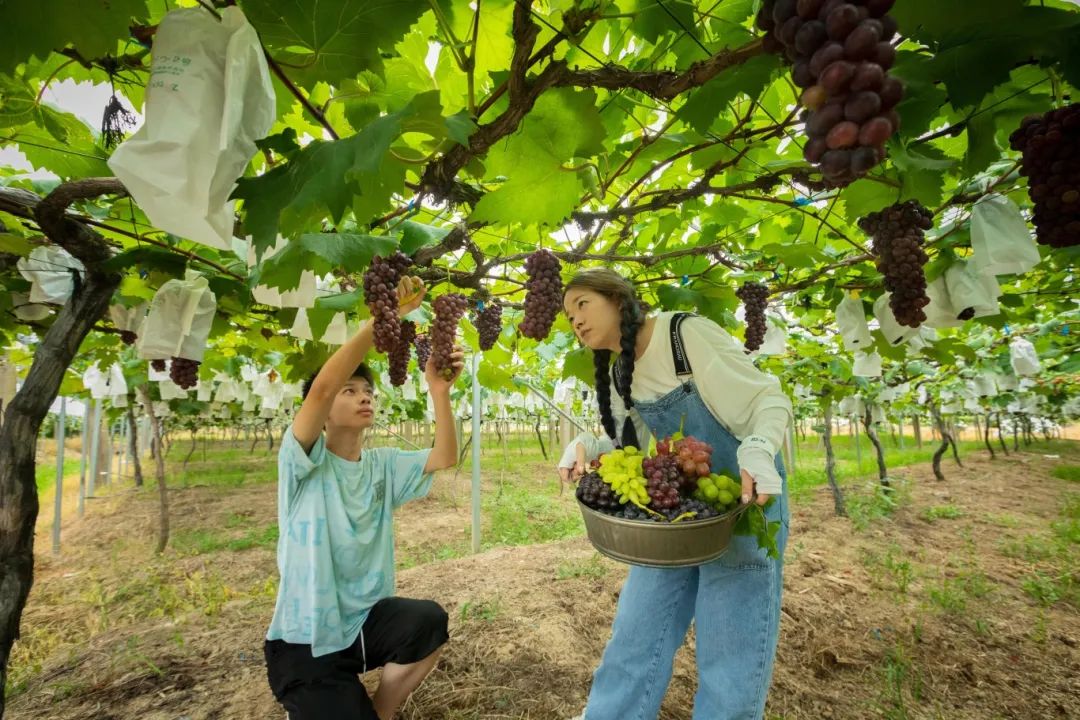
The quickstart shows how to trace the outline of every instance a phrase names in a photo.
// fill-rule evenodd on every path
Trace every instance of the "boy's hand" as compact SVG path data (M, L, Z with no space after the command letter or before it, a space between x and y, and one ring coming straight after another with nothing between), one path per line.
M429 356L425 372L425 377L432 392L439 391L449 391L449 389L460 375L464 365L464 353L461 346L455 345L451 354L451 368L443 372L449 372L449 377L439 372L436 368L434 354Z
M426 293L426 288L421 278L414 276L405 276L400 280L396 290L398 299L399 306L398 311L399 317L403 317L419 307Z

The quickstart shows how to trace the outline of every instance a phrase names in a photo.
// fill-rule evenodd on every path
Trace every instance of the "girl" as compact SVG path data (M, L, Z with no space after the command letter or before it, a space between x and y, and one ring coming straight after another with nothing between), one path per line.
M788 509L784 486L784 471L777 452L792 416L791 405L775 378L757 370L734 339L711 320L682 313L661 312L647 317L631 283L613 271L604 268L582 271L569 282L563 296L564 310L578 339L594 351L597 397L603 426L610 437L623 446L647 447L649 433L660 439L680 430L713 446L712 469L740 474L744 501L764 505L772 496L776 498L764 511L771 522L782 522L776 540L782 557L787 537ZM759 720L763 715L778 638L783 560L768 558L752 536L734 536L727 551L718 560L691 568L659 569L633 566L620 596L612 634L594 678L583 720L648 720L657 717L672 671L673 659L693 619L696 625L698 681L693 720Z

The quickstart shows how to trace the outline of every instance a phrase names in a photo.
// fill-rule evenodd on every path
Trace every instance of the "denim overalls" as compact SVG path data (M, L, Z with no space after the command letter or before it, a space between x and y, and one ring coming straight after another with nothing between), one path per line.
M753 536L735 535L727 551L718 559L697 567L662 569L633 566L621 593L611 638L593 680L584 720L656 720L672 673L673 658L684 639L692 619L695 623L698 684L693 713L693 720L760 720L763 715L778 639L783 561L768 558ZM736 456L739 441L712 416L696 388L677 327L688 314L677 314L671 320L671 345L677 373L686 382L653 402L635 402L634 406L657 440L680 430L713 446L712 469L740 477ZM765 513L770 521L783 520L776 539L782 557L787 540L789 516L785 471L778 455L775 464L785 482L783 491Z

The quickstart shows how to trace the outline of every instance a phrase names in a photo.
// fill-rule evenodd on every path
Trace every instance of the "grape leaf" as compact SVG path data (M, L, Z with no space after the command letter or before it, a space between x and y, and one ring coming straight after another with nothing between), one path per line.
M257 282L268 287L289 291L298 287L303 269L313 270L316 275L322 275L339 268L351 272L358 272L366 268L374 255L384 256L397 248L397 240L391 236L378 236L342 233L309 233L289 242L285 248L264 261L259 268Z
M998 147L995 140L996 124L996 116L990 113L982 113L974 116L967 122L966 129L968 145L963 166L963 171L966 176L970 177L985 169L1001 157L1001 151Z
M129 37L131 21L145 21L149 15L146 0L85 0L75 3L65 3L62 8L51 2L16 1L0 3L0 15L4 20L3 42L0 42L0 72L9 72L19 64L35 57L43 60L53 51L73 45L84 58L95 58L116 53L118 42Z
M727 105L742 93L755 100L769 83L773 74L780 66L779 56L769 54L763 54L751 58L739 67L719 74L692 93L686 103L675 114L700 133L707 133L715 120L727 112Z
M591 387L595 385L595 370L592 350L586 347L578 347L568 352L564 357L561 378L566 379L575 377Z
M28 125L17 129L9 135L33 166L54 173L62 179L90 177L111 177L113 174L107 165L105 152L94 144L90 129L73 115L57 113L51 116L55 123L49 122L49 129ZM66 139L62 141L57 139L56 134L62 134Z
M321 0L312 3L300 2L281 3L274 0L246 0L241 4L248 18L275 59L288 70L289 77L308 87L321 80L338 83L345 78L354 77L364 70L380 71L382 67L381 51L391 49L429 6L424 0Z
M315 305L317 307L325 308L340 312L350 312L354 310L363 303L363 289L358 287L353 291L324 296L316 298Z
M245 227L252 234L254 245L260 253L273 245L279 233L293 235L320 219L323 212L328 211L335 222L339 222L357 193L367 193L359 210L361 221L366 222L373 207L378 208L400 184L379 180L385 164L387 173L401 173L400 165L385 162L391 145L403 132L403 122L415 116L417 109L431 106L428 98L417 95L417 101L397 112L380 117L351 137L331 142L316 140L301 149L289 161L258 177L240 179L232 196L244 200ZM376 199L372 204L368 203L369 195Z
M752 504L743 511L736 522L734 530L735 535L752 536L756 538L759 549L765 549L768 557L779 560L779 549L776 538L782 521L769 521L764 510L777 501L771 497L764 507Z
M445 118L447 135L456 142L464 147L468 147L469 143L469 138L477 129L477 125L469 115L467 111L463 110L455 114Z
M655 45L663 34L673 33L697 35L694 14L694 4L685 0L665 0L658 2L651 0L633 0L632 7L628 10L634 13L632 27L637 34Z
M516 133L504 144L489 152L488 175L510 177L500 187L484 196L477 204L471 217L475 222L491 222L553 224L565 219L577 204L583 192L582 180L573 169L564 167L563 163L574 157L587 157L603 151L602 142L605 135L595 104L595 92L560 89L543 94Z
M584 188L577 174L560 166L540 165L545 158L522 156L522 162L532 164L530 170L520 172L501 186L481 198L470 217L471 222L538 224L545 225L557 224L567 218L582 195ZM543 192L537 192L537 188L543 188Z
M403 253L411 255L421 248L436 244L444 238L451 231L447 228L435 227L408 220L401 224L401 237L400 248Z

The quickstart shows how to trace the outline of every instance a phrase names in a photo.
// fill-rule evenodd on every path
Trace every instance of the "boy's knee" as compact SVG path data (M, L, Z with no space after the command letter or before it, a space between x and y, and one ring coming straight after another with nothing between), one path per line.
M448 626L449 616L445 609L437 602L430 600L424 600L421 605L418 614L418 622L429 632L436 635L443 635L448 634Z

